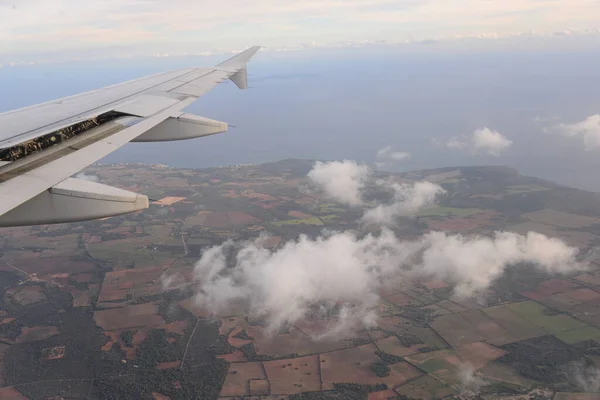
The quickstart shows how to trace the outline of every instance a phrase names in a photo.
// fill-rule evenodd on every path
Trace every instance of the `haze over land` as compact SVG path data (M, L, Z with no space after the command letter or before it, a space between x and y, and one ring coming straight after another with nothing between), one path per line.
M149 209L110 218L66 224L0 229L0 399L122 399L323 400L597 400L600 396L600 29L599 0L199 0L0 0L0 113L167 70L214 65L249 46L264 45L249 67L250 90L240 91L229 80L201 98L185 111L231 123L229 133L184 142L130 144L74 176L149 196Z
M0 396L99 398L251 398L255 396L287 396L293 400L324 396L345 399L389 398L398 395L427 399L483 395L485 400L498 400L497 394L522 394L526 400L595 400L598 388L600 325L600 196L522 175L506 167L460 167L389 174L349 161L329 163L306 160L287 160L259 165L198 169L123 164L96 166L83 170L81 178L138 191L157 199L144 211L101 220L62 225L4 228L0 261L0 362ZM405 212L366 223L363 216L380 207L394 205ZM419 184L442 188L423 198ZM336 178L350 173L353 178L335 186ZM70 385L56 384L56 380L76 382Z
M233 84L221 85L190 107L189 111L236 125L227 133L194 141L153 144L131 144L106 158L106 162L131 162L160 163L183 167L199 167L272 161L284 158L351 159L372 163L378 162L376 153L390 145L394 151L412 155L382 166L397 171L458 165L510 165L524 173L587 189L600 190L600 184L595 173L600 167L600 149L594 145L599 130L594 116L600 112L600 74L596 66L600 61L594 36L584 45L575 38L544 39L541 43L524 45L516 40L509 45L492 40L475 41L472 48L441 43L402 45L375 45L361 48L309 49L279 53L262 51L250 65L250 91L238 91ZM6 110L172 68L213 64L227 56L197 56L118 60L100 65L91 61L1 68L0 84L5 94L0 100L0 110ZM503 136L491 148L483 142L472 142L472 134L486 128Z

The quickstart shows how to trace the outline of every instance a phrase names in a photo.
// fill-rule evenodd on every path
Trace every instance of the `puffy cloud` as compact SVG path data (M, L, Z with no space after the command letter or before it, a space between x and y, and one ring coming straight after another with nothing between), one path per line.
M487 385L487 383L477 375L475 369L469 364L461 364L458 373L458 377L460 385L461 393L464 397L470 398L478 395L480 391L483 386Z
M501 231L492 237L467 237L436 232L430 233L415 241L401 241L391 231L384 229L380 235L368 235L361 238L347 232L332 233L315 239L303 236L273 251L263 248L260 238L254 241L235 244L231 242L207 250L195 266L195 275L199 285L196 299L198 304L217 314L235 303L246 302L250 314L264 317L273 331L307 317L321 316L337 313L336 323L330 329L338 333L340 327L372 326L376 321L375 307L379 300L379 292L383 288L416 278L433 277L453 283L456 296L467 297L480 294L502 275L507 266L522 262L532 263L541 270L553 273L566 273L578 267L575 258L577 250L568 246L558 239L552 239L536 233L530 233L525 236Z
M74 176L78 179L86 180L94 182L98 182L99 180L98 176L90 174L87 174L83 172L82 172Z
M361 191L364 187L371 174L371 170L366 165L360 165L354 161L344 160L345 161L321 162L316 162L313 168L308 174L308 178L324 190L325 193L334 200L353 206L357 206L362 204L362 198Z
M486 128L476 130L469 136L464 135L451 138L446 144L448 148L455 149L468 149L473 154L479 154L484 153L496 156L499 156L501 152L505 151L511 146L513 142L497 131Z
M318 161L308 175L309 179L324 191L327 196L336 201L354 206L363 205L363 199L367 184L372 183L387 191L392 192L393 196L392 204L381 204L366 210L362 222L386 225L392 225L396 217L413 215L424 206L433 204L437 196L445 191L440 186L426 181L412 184L404 184L396 183L390 180L380 180L376 182L371 182L372 172L367 166L359 165L355 162L346 160L341 162L337 161L323 163Z
M179 274L174 274L170 275L165 273L166 274L161 275L160 280L161 286L163 291L166 291L176 289L181 289L185 288L187 283L183 276Z
M596 114L591 116L580 122L572 124L559 124L553 129L557 130L564 135L568 137L581 137L587 150L592 150L600 147L600 114Z
M575 361L568 364L566 370L566 375L577 388L585 392L594 393L600 393L600 368L593 365L590 365L582 361Z
M351 331L358 327L375 325L377 318L376 308L382 289L420 278L437 278L452 284L457 297L481 296L504 272L507 267L521 263L529 263L548 273L565 273L581 267L575 260L577 250L556 239L532 232L524 236L508 232L498 232L492 237L469 237L438 232L431 232L414 241L400 241L391 230L384 228L379 235L358 236L349 232L325 232L318 238L303 236L274 250L264 249L263 238L240 243L228 242L205 251L195 267L198 304L216 314L230 310L232 306L244 305L250 314L264 318L273 332L287 325L308 318L334 317L328 324L325 335ZM360 205L364 189L372 175L370 169L350 161L323 163L317 162L308 176L330 196L349 204ZM394 192L393 203L368 209L362 221L389 224L398 216L412 214L424 205L432 203L444 189L430 182L402 184L384 180L374 183Z
M394 183L389 186L394 193L393 203L385 205L379 205L373 208L366 210L362 220L367 223L375 223L385 225L393 224L394 218L402 216L409 216L414 214L420 209L425 206L433 204L438 195L445 193L444 189L438 185L425 181L412 184L402 184Z
M568 246L560 240L555 238L550 238L534 232L530 232L525 236L510 232L497 232L493 238L482 237L476 238L470 238L459 235L450 235L440 232L433 232L424 236L420 243L426 249L422 255L423 260L421 266L423 272L455 284L455 292L458 296L469 297L485 291L491 283L502 275L507 265L523 262L529 262L534 263L543 270L550 273L565 273L573 269L575 262L576 249Z
M385 168L389 168L397 162L411 159L411 154L406 152L399 152L393 151L391 146L386 146L377 152L375 165L381 169Z

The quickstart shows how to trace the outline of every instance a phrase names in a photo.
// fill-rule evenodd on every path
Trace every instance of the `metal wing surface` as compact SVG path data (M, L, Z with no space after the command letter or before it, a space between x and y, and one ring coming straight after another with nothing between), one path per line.
M99 218L135 211L148 207L148 200L146 196L70 177L77 172L130 142L183 140L225 132L228 128L226 123L181 112L184 108L225 80L230 79L241 89L247 88L246 64L260 47L252 47L214 67L185 69L157 74L92 91L0 114L0 226L8 226L68 222Z

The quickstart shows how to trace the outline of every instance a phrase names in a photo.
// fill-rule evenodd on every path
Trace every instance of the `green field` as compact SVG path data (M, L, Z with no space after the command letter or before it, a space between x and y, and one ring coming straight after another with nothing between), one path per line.
M430 374L441 381L449 385L454 385L458 380L458 366L455 364L449 361L449 359L456 359L456 353L452 350L439 350L433 352L417 354L405 357L406 360L418 368Z
M484 379L492 383L500 384L503 386L522 390L525 388L536 386L537 382L523 377L512 367L503 363L495 361L491 361L479 371Z
M139 226L139 223L135 221L125 221L120 225L123 227L135 227Z
M165 265L165 263L172 262L174 256L167 255L163 253L159 253L151 254L149 251L137 253L123 251L105 250L92 250L88 252L94 259L112 264L111 266L120 268L135 265L136 268Z
M426 361L419 365L420 368L429 373L433 373L440 370L450 369L454 368L454 366L450 364L443 359L432 359Z
M324 225L324 224L322 220L316 217L309 217L311 218L297 219L292 220L276 221L272 222L272 224L279 227L287 225L302 225L300 224L309 225L321 226Z
M330 213L345 212L346 210L342 208L337 204L333 203L327 203L323 204L319 204L317 207L319 213Z
M428 373L433 373L440 370L453 370L457 367L449 362L444 358L451 356L455 356L455 352L452 350L438 350L438 351L407 356L406 359L412 364L417 366L424 371Z
M600 329L589 326L584 327L576 329L557 333L553 336L555 336L562 341L568 344L572 344L592 339L596 339L600 338Z
M469 216L480 213L484 210L472 208L463 208L441 207L436 208L428 209L421 210L417 215L421 217L437 217L450 216L463 218Z
M546 335L546 333L542 328L521 316L506 306L502 305L488 308L481 310L487 315L509 332L521 340L524 340Z
M537 192L550 190L550 188L537 185L514 185L512 186L508 186L507 188L507 192L511 194L525 193L532 192Z
M562 314L556 315L545 315L544 311L547 307L532 301L526 301L507 305L509 308L530 322L545 329L553 334L564 332L587 327L588 325L567 315Z
M323 221L330 221L341 218L337 215L326 215L324 216L320 216L319 218Z
M426 375L422 377L407 383L395 389L398 394L407 396L411 398L429 400L439 399L455 393L455 391L451 388L430 375Z

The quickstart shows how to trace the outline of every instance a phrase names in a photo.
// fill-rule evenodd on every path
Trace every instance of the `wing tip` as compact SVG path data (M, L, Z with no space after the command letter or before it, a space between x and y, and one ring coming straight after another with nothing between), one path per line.
M250 60L263 46L253 46L249 48L218 64L218 66L225 67L232 67L243 68Z

